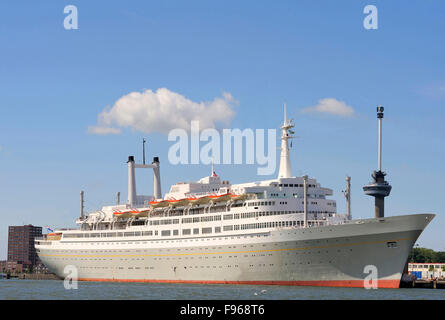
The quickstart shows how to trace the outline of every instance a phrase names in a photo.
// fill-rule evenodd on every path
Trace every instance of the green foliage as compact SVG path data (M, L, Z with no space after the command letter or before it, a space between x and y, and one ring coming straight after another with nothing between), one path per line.
M413 248L408 258L408 261L414 263L445 263L445 252L441 251L437 252L431 249L423 248Z

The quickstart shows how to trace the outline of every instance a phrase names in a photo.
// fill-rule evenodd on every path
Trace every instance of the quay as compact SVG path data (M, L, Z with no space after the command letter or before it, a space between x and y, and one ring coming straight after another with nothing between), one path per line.
M445 279L416 279L412 280L408 280L410 281L405 280L400 283L400 288L422 288L441 289L445 289Z
M0 274L0 279L9 279L13 278L20 279L39 280L59 280L61 279L54 274L46 274L48 273L42 274L33 273L35 274L22 273L18 273L20 274Z

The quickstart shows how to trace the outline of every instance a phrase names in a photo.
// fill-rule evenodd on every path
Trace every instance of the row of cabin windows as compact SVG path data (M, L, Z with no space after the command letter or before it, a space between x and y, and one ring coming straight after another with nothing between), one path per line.
M94 233L73 233L63 234L63 238L95 238L118 237L150 236L154 235L158 236L158 230L152 231L116 232ZM296 214L299 212L289 211L267 211L263 212L249 212L238 214L234 214L224 215L223 218L225 220L253 218L286 214ZM221 216L211 216L207 217L202 217L186 218L182 219L182 223L200 222L221 220ZM178 231L174 229L172 234L169 230L162 230L161 236L178 235ZM330 216L332 216L332 212L308 211L308 213L316 214L319 213L326 213ZM184 229L182 232L183 235L191 235L191 229ZM199 228L193 228L193 234L199 234ZM221 232L221 227L215 227L215 232ZM267 222L268 225L275 226L272 222ZM210 227L205 231L201 231L204 235L208 231ZM179 219L172 219L177 221L174 223L179 224ZM209 218L207 219L201 220L204 218ZM233 230L239 230L238 228ZM163 232L168 231L170 232Z
M202 217L184 218L182 219L182 223L189 223L204 222L221 221L221 215L216 215L218 216L206 216ZM179 219L178 222L176 223L179 223Z
M177 224L179 223L179 219L166 219L164 220L150 220L149 225L162 225Z
M208 234L212 233L212 227L201 228L201 234ZM182 231L182 235L191 235L192 229L183 229ZM199 228L193 228L193 234L196 235L200 233L199 230L200 232ZM221 231L221 227L215 227L214 230L215 233L220 233Z
M304 222L302 221L276 221L274 222L267 222L259 223L245 224L241 225L241 230L254 229L262 228L285 227L289 227L298 225L299 226L303 226Z
M275 205L275 201L260 201L258 202L252 202L248 203L248 206L271 206Z
M277 186L282 187L304 187L304 185L302 184L280 184ZM308 187L316 187L316 185L314 184L308 184Z
M437 265L433 265L430 264L426 265L412 265L408 267L413 268L421 268L425 269L429 268L428 269L432 266L437 269L443 269L441 268L445 267L445 264Z
M151 236L153 235L153 231L137 231L133 232L117 232L95 233L64 233L63 236L64 239L69 238L96 238L117 237L124 237L145 236ZM157 235L157 231L155 231L155 235Z

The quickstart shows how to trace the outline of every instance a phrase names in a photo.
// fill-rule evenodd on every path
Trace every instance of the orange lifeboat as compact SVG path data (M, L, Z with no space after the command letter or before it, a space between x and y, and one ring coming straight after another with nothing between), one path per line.
M165 207L169 205L169 202L166 200L163 200L159 201L153 201L149 202L150 206L154 208L160 208Z
M225 193L227 194L219 195L212 195L208 196L212 202L222 202L227 201L231 198L231 194L229 193Z
M185 206L186 205L189 203L189 200L186 198L182 199L176 200L167 200L170 206L173 207Z
M194 198L188 198L189 202L194 205L202 204L207 203L211 200L210 199L208 196L202 196L204 197Z
M137 217L141 212L141 211L134 209L132 210L129 211L129 212L132 217Z
M117 218L128 218L133 216L132 211L115 211L114 213L113 211L113 216Z
M60 240L62 236L62 233L48 233L46 237L47 240Z
M151 211L151 209L148 209L139 211L138 212L137 214L134 215L137 217L148 217L148 216Z

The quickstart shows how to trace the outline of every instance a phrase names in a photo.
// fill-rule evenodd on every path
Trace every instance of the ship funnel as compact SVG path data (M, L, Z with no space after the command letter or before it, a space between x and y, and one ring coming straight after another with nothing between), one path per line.
M377 106L377 116L379 123L378 146L378 170L373 172L372 176L373 180L370 184L363 187L365 194L375 197L375 218L379 218L384 217L384 198L389 196L392 187L389 184L385 179L386 174L382 170L382 124L384 108L383 106Z
M160 171L160 166L159 157L154 157L153 160L152 165L153 163L153 195L156 199L160 199L162 196L161 188Z
M128 165L128 203L131 207L135 206L136 202L136 184L135 171L135 167L134 156L129 156L127 161Z
M162 198L161 186L160 171L160 166L159 157L154 157L152 164L136 164L134 160L134 156L129 156L128 161L128 204L132 207L139 205L137 197L136 188L135 169L140 168L144 168L153 169L153 197L157 199Z
M80 216L81 220L84 220L85 216L84 215L84 191L80 191Z

